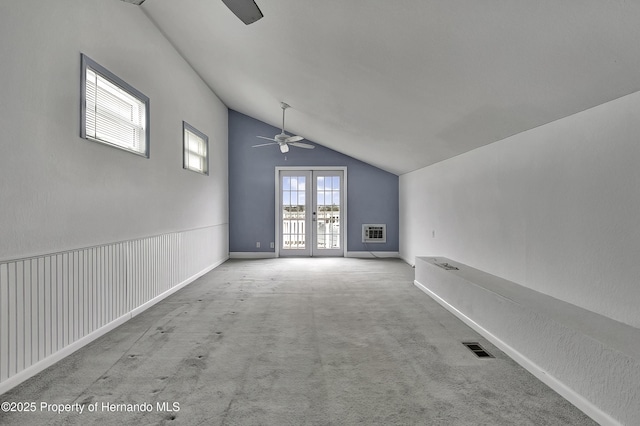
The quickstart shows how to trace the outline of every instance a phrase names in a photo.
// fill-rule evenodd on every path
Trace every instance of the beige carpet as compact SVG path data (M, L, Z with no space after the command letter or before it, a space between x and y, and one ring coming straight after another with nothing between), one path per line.
M400 260L316 259L231 260L162 302L1 397L2 401L35 402L35 412L0 413L0 425L88 425L92 424L147 425L588 425L594 422L413 286L413 269ZM463 341L479 341L495 358L479 359L463 345Z

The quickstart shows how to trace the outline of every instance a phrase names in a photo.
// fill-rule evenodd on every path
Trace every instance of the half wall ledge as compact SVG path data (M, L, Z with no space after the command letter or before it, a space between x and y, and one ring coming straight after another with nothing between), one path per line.
M640 424L640 329L636 328L460 263L443 257L416 257L414 284L463 321L498 347L535 376L602 425L625 425Z

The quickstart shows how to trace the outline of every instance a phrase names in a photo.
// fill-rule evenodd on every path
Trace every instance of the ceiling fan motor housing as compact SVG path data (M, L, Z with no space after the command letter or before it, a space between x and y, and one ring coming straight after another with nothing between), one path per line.
M282 115L282 128L281 133L276 135L272 138L261 136L256 137L263 139L271 140L274 142L256 145L253 145L253 147L259 147L269 145L278 144L281 152L286 154L289 150L289 143L293 146L308 149L312 149L315 147L312 145L299 142L305 138L298 136L292 136L285 133L285 110L291 107L287 104L281 101Z

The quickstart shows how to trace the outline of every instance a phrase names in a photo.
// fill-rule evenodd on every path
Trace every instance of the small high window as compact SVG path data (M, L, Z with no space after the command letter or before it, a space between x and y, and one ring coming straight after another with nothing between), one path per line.
M183 121L183 168L203 174L208 175L208 137L203 133L187 123Z
M81 57L82 72L81 137L90 140L113 146L149 158L149 98L82 53Z

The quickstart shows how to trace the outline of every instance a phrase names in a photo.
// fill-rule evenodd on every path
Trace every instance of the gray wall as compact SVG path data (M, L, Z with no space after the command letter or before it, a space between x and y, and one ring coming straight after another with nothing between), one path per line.
M115 0L0 1L0 221L0 394L205 273L228 258L227 108L187 64L138 6ZM83 52L150 98L150 159L80 138L80 59ZM183 119L209 135L210 176L204 176L182 169L182 124Z
M638 413L640 360L636 346L640 336L640 285L640 227L638 223L640 208L640 143L640 92L623 97L400 177L401 239L401 256L411 264L417 256L445 257L518 284L504 287L509 291L508 299L493 295L482 300L466 292L434 285L438 296L495 340L511 347L520 359L530 357L531 365L551 380L546 382L587 412L615 418L622 424L639 424ZM534 308L529 302L545 298L517 289L521 286L557 299ZM530 318L536 318L536 331L532 333ZM513 303L525 293L527 303Z
M254 148L250 146L266 141L258 139L257 135L270 137L280 133L279 129L235 111L229 110L229 216L230 252L273 252L269 245L275 238L275 166L347 166L348 219L348 251L368 251L361 241L361 224L366 223L387 223L387 243L367 244L370 251L398 251L398 177L392 174L312 142L317 147L312 150L293 148L285 155L280 152L277 146ZM256 241L261 241L261 248L256 248Z
M219 226L221 256L227 256L227 109L175 50L139 7L119 1L91 0L58 0L50 1L0 2L0 77L0 129L0 260L29 256L209 226ZM80 138L80 53L86 54L150 98L150 160ZM211 155L210 176L202 176L182 169L182 119L209 135Z
M401 199L401 256L412 264L416 255L443 256L635 327L640 327L640 287L637 282L640 275L640 227L638 223L640 208L640 142L640 92L632 94L400 177Z

